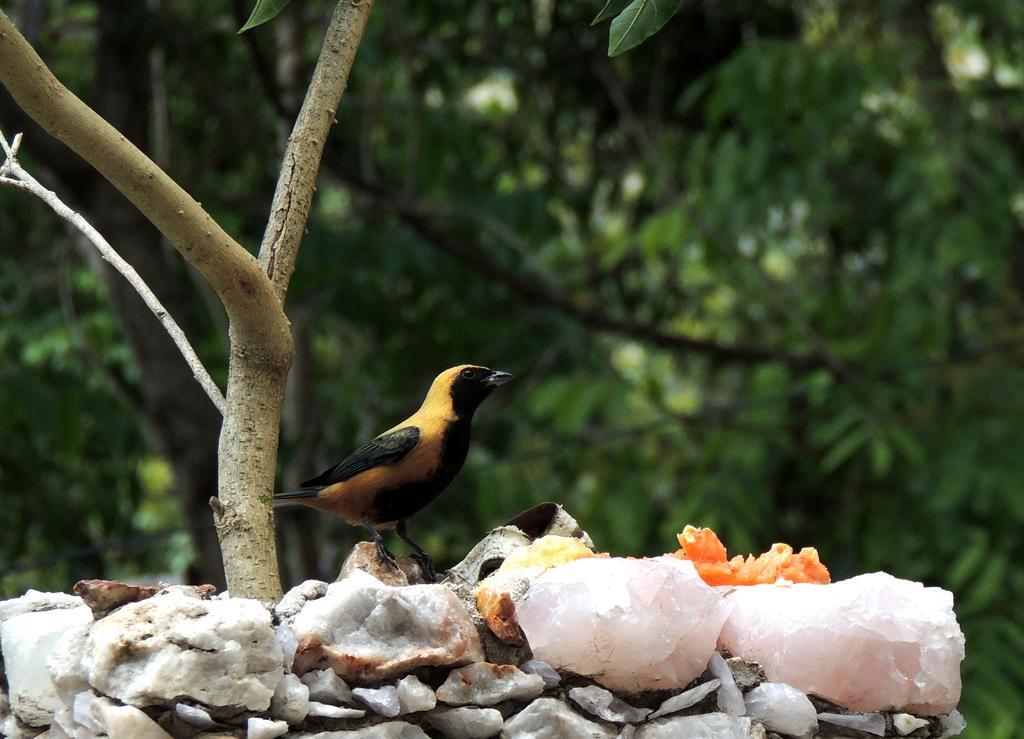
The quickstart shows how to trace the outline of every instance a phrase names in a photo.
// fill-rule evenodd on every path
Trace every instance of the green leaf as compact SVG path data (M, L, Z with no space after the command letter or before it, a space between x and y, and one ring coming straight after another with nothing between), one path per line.
M681 7L683 0L634 0L611 22L608 55L615 56L638 45L662 28Z
M604 7L594 19L591 23L592 26L619 14L629 5L632 0L608 0Z
M876 435L871 437L869 449L870 449L871 459L873 469L876 475L880 476L885 476L891 468L891 464L893 456L892 449L885 438Z
M288 4L289 0L257 0L256 4L250 16L243 26L238 31L239 34L263 24L270 20L280 13L284 8Z
M823 472L830 473L836 469L854 455L865 443L869 437L868 429L862 426L857 428L831 448L822 460L820 467Z

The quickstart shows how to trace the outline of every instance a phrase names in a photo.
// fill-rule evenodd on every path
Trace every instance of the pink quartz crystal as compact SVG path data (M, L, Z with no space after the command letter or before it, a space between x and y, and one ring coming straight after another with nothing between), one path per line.
M733 609L721 633L719 645L735 655L760 663L770 681L785 683L857 711L902 710L925 715L945 714L957 706L961 692L960 663L964 659L965 641L953 611L953 597L949 591L895 578L885 573L874 573L831 584L762 585L737 587L725 597Z
M606 687L627 692L655 689L681 689L704 671L729 610L721 595L699 578L691 562L663 557L652 559L596 558L581 559L552 568L537 577L516 609L517 617L535 656L556 667L591 677Z

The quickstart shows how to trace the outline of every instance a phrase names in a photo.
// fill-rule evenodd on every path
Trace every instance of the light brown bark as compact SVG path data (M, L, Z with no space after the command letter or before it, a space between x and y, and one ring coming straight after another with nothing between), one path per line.
M324 146L331 127L336 122L335 115L373 4L372 0L340 0L333 13L315 70L286 148L279 178L272 203L270 217L260 250L260 260L279 298L283 302L294 267L298 250L308 219Z

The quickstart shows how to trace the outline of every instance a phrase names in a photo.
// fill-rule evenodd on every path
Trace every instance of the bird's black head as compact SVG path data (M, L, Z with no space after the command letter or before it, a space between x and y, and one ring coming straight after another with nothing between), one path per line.
M478 406L497 386L505 383L513 378L512 374L474 365L461 365L445 371L436 378L427 399L433 396L439 400L438 396L444 394L451 404L452 409L458 418L471 417Z

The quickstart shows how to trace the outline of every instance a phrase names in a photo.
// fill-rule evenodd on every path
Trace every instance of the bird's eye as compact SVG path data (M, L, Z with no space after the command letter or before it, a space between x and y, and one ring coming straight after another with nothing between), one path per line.
M460 373L461 377L472 380L476 375L475 369L471 368L464 368Z

